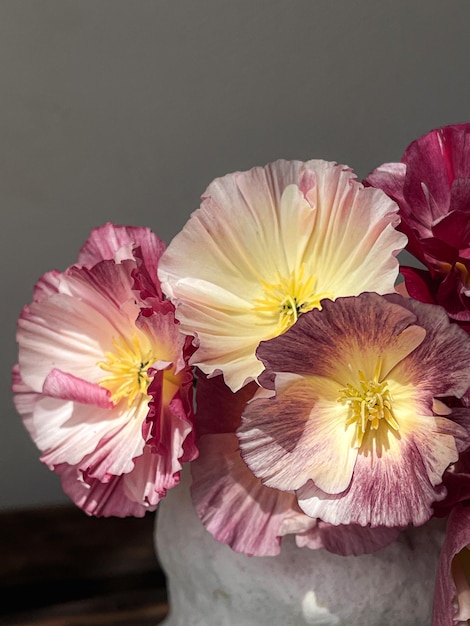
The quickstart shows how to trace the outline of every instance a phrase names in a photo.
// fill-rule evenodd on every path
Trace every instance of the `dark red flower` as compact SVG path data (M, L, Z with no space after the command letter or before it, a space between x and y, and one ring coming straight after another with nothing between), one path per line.
M427 268L427 272L411 267L403 267L402 271L409 294L420 301L438 303L446 309L450 317L470 331L470 123L447 126L433 130L412 142L405 151L400 163L385 163L372 172L364 181L366 185L382 189L399 204L401 223L398 228L408 236L409 241L407 250Z

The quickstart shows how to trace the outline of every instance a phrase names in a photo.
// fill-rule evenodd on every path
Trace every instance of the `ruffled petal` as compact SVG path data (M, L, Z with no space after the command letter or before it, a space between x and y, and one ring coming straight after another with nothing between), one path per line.
M284 516L288 515L295 505L295 496L266 487L253 476L240 457L237 438L234 434L226 434L206 435L199 440L200 457L191 464L192 477L191 494L197 513L209 532L219 541L229 544L235 551L258 556L271 556L280 553L280 529ZM311 520L313 526L316 520Z
M93 230L88 239L82 247L78 256L78 263L92 266L103 260L114 260L119 262L125 259L135 259L135 248L140 248L144 265L152 281L159 286L159 282L157 274L157 267L161 256L167 245L161 240L148 228L128 226L118 226L111 223L107 223L102 226Z
M265 167L228 175L213 182L203 196L201 207L194 212L184 228L172 241L162 257L159 272L164 292L175 304L182 331L197 338L198 347L191 362L207 374L221 372L233 392L258 376L262 368L254 353L259 342L278 335L304 311L319 307L322 299L360 293L368 288L382 293L393 292L398 270L397 256L407 239L395 229L397 207L384 193L359 185L350 169L333 163L318 160L305 163L278 161Z
M274 340L261 343L257 351L258 358L267 366L268 371L292 372L303 375L315 375L337 381L339 387L344 386L351 376L351 371L364 370L365 378L372 378L379 354L382 360L382 376L386 375L396 363L412 352L423 340L426 331L415 326L416 314L402 306L391 305L385 298L373 293L366 293L359 297L343 298L334 301L323 301L322 310L312 311L300 317L296 325ZM267 373L259 380L264 384ZM399 295L396 302L402 302ZM312 353L312 346L314 346L314 359Z

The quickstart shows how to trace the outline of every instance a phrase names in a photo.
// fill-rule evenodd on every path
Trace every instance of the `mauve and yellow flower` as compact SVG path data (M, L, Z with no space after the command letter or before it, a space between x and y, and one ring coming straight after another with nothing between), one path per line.
M463 407L449 408L443 398L462 396L470 385L470 340L463 330L450 322L442 307L423 304L396 294L380 296L372 292L357 296L322 302L322 309L303 314L292 328L280 336L260 344L257 353L266 368L258 380L265 389L248 403L237 431L242 457L253 473L264 485L287 492L295 492L298 505L309 516L329 523L397 527L424 524L433 514L433 504L445 498L444 474L470 444L470 411Z
M227 384L234 392L261 373L262 366L255 353L259 342L282 334L305 312L320 308L322 300L357 294L367 290L383 293L393 292L398 273L397 253L405 246L406 237L395 229L398 221L396 204L379 190L362 187L349 167L316 159L307 162L279 160L269 165L227 175L212 182L204 194L200 208L194 212L182 231L174 238L161 258L158 271L163 290L175 305L182 332L195 336L196 351L190 361L208 375L222 373Z

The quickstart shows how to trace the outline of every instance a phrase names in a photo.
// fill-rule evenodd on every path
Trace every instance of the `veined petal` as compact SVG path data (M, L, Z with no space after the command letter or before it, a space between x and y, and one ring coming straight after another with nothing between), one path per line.
M390 375L399 380L413 380L415 385L427 390L432 386L434 396L452 396L461 397L468 390L469 382L466 369L469 362L469 343L466 337L466 333L457 325L450 322L448 316L442 307L430 304L423 304L411 298L403 298L398 295L388 295L387 299L414 313L417 317L419 325L426 331L426 340L419 344L406 360L400 361Z
M453 437L439 432L439 426L432 417L426 418L414 417L414 432L406 435L388 436L381 453L376 446L376 454L370 453L358 454L351 484L348 490L338 496L327 494L312 483L305 484L297 493L299 505L308 515L320 518L332 524L352 524L395 527L404 527L409 524L422 525L432 516L432 503L443 499L445 491L441 485L445 469L458 458ZM366 440L365 450L373 448L372 443L368 445ZM372 438L370 432L366 437Z
M256 400L256 396L247 406L242 417L242 423L237 433L243 458L252 471L265 485L286 491L298 489L309 480L314 480L331 493L343 492L350 483L357 454L353 447L355 428L346 426L347 410L337 402L339 387L334 381L322 378L307 377L298 380L276 394L276 398Z
M84 482L79 468L65 464L56 467L56 471L61 477L61 483L64 491L76 505L89 515L100 517L143 517L147 511L155 510L156 506L152 507L146 505L142 502L130 498L126 489L126 481L130 475L115 476L105 483L95 480L90 483Z
M280 528L285 515L289 515L295 504L295 496L291 493L284 493L264 486L253 475L240 458L237 437L233 434L204 435L199 441L200 457L191 464L192 477L191 494L198 514L206 528L217 540L230 545L233 550L250 555L265 556L278 554L280 550Z
M352 371L356 372L363 369L366 378L371 378L377 365L377 356L381 356L381 376L386 376L396 363L415 350L422 341L427 331L415 325L416 315L402 306L390 306L385 299L376 294L366 293L360 298L344 298L334 301L325 301L322 305L322 311L313 311L308 316L302 315L295 327L273 341L262 342L257 351L258 358L264 363L269 365L269 370L279 372L293 372L303 375L317 375L337 381L340 386L344 386L350 379ZM341 345L341 358L337 357ZM314 344L314 356L311 349Z

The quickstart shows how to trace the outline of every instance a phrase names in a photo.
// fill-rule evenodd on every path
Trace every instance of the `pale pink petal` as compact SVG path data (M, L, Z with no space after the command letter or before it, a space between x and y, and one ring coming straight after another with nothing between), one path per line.
M74 298L82 301L99 312L104 319L119 328L124 317L136 319L139 309L136 295L133 290L134 280L133 275L137 267L136 260L126 260L119 263L112 261L103 261L89 269L85 267L72 267L68 269L61 284L61 291ZM127 315L115 315L119 311ZM124 330L128 331L127 325Z
M12 390L14 394L13 401L16 409L22 418L24 425L32 437L35 438L35 430L33 420L33 415L37 400L40 398L40 394L35 392L22 380L18 364L15 364L12 369Z
M54 270L44 274L38 281L34 287L33 294L33 301L40 301L54 294L59 292L60 286L60 279L61 275L58 271Z
M292 494L284 493L265 487L252 474L240 458L236 435L228 434L206 435L199 440L200 457L191 464L193 482L191 488L191 495L198 514L206 528L217 540L230 545L233 550L250 555L263 556L277 555L280 550L280 527L284 517L295 505L295 498Z
M35 442L38 448L44 452L41 458L52 470L57 465L65 462L74 465L78 464L85 456L93 451L101 440L112 435L121 428L127 416L121 414L115 409L105 409L42 396L36 402L33 418L35 434Z
M55 368L50 371L45 380L42 392L49 397L65 400L69 400L85 404L94 405L101 408L112 408L113 404L110 400L110 392L96 384L84 380Z
M182 466L182 452L183 442L186 434L180 430L175 429L174 438L176 451L173 457L169 454L163 455L153 453L148 445L144 448L143 453L135 462L135 467L133 471L125 476L125 491L127 496L134 501L145 503L152 511L161 499L166 496L167 491L179 483Z
M75 466L64 464L57 467L56 471L61 477L63 490L73 501L79 507L88 515L108 517L113 516L125 518L129 516L138 517L143 517L147 511L155 510L156 507L145 506L142 502L132 500L127 496L125 487L126 475L113 477L108 483L102 483L96 480L89 484L82 481L80 470Z
M124 417L120 417L120 428L109 429L104 437L98 440L93 451L89 453L85 459L79 463L79 467L86 477L96 478L102 482L106 482L113 476L131 472L134 468L134 460L142 455L145 443L142 433L142 423L148 411L147 403L143 401ZM80 428L75 428L77 433ZM43 455L43 459L48 457Z
M168 489L177 484L183 461L192 460L197 454L193 429L192 372L187 360L194 349L189 338L179 332L172 303L163 300L155 269L165 245L147 229L107 225L93 232L80 255L80 265L72 266L65 273L51 272L43 276L36 286L34 302L23 310L18 323L19 364L13 371L13 389L17 406L38 448L43 452L41 459L49 468L64 475L64 487L74 500L91 514L138 515L155 506Z
M113 260L134 259L134 248L140 247L144 264L152 280L158 285L157 268L158 262L166 247L165 243L161 240L148 228L128 226L118 226L111 223L106 224L93 230L88 239L79 252L78 263L92 266L103 260Z
M50 370L56 368L86 380L96 382L103 376L103 372L97 365L106 350L112 350L114 339L120 336L131 337L140 309L132 295L131 263L117 265L112 262L103 262L91 270L72 268L60 284L61 292L25 307L18 322L19 362L23 379L34 390L40 392Z

